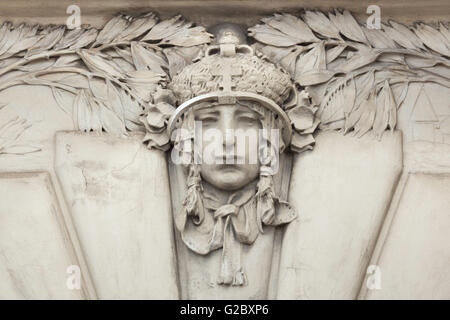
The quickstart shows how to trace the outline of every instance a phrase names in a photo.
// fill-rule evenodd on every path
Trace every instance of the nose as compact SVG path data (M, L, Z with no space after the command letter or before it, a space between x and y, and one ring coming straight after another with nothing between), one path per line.
M224 148L225 147L226 151L230 151L228 149L234 147L235 143L235 135L234 131L235 129L235 125L234 112L233 107L229 106L231 107L223 108L219 122L219 129L222 135L223 143Z

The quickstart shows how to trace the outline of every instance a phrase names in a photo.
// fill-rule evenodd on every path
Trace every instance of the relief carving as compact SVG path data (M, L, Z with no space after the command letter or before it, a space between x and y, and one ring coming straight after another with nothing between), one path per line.
M188 171L186 196L180 213L175 213L176 226L181 233L183 242L194 252L204 255L222 247L222 258L218 283L229 285L245 285L247 281L246 274L241 265L241 245L252 245L263 231L263 226L276 226L288 223L296 217L295 210L275 193L273 178L279 165L275 163L279 157L278 152L284 150L290 144L292 132L289 116L280 106L289 96L292 86L289 75L271 63L255 55L252 48L244 44L239 44L238 36L228 30L222 36L217 38L217 44L208 49L204 58L185 68L173 79L170 87L181 104L168 121L169 134L174 138L176 146L182 156L187 155L188 159L184 162ZM246 134L257 137L261 130L267 132L266 136L259 135L259 143L252 148L247 144L240 153L237 146L238 133L232 132L231 141L218 142L211 162L203 161L206 154L204 149L200 150L200 161L197 163L191 146L199 143L196 138L203 139L203 145L212 146L208 142L208 133L203 131L200 136L196 136L197 124L200 120L202 127L218 130L224 137L228 130L246 130ZM259 158L252 162L250 158L252 152L265 155L266 159ZM282 133L274 138L268 133L274 129ZM173 135L177 127L184 130Z
M184 244L195 253L204 256L221 249L217 284L231 286L245 286L249 282L240 255L244 245L251 247L265 229L288 224L301 215L301 210L290 205L285 198L275 191L274 182L281 154L286 157L313 149L318 131L334 130L360 138L368 134L380 141L387 130L394 132L398 124L398 113L413 83L419 83L421 87L410 115L412 139L450 144L450 113L437 114L423 84L431 83L450 89L450 30L441 22L436 28L423 23L407 26L393 21L383 24L381 29L369 29L357 22L348 10L336 10L325 13L307 10L300 15L276 14L262 19L260 24L248 28L246 35L234 24L221 24L209 31L178 16L162 21L152 12L135 17L120 14L112 19L100 30L86 26L69 31L65 26L13 25L7 21L0 28L0 91L18 85L39 85L51 88L53 97L62 111L71 117L78 131L125 136L135 133L141 134L146 147L177 155L186 176L186 191L179 211L174 213L175 226ZM199 120L206 129L215 129L227 136L226 129L242 129L258 138L254 154L246 147L242 154L235 154L236 136L222 140L216 145L215 164L202 161L210 139L197 133ZM0 125L0 153L22 154L40 151L37 147L23 145L16 141L30 125L24 120L15 119ZM273 136L270 132L275 129L280 134ZM256 153L257 161L249 161Z
M30 153L39 152L41 149L37 147L29 145L25 143L18 141L26 130L31 126L26 119L21 119L17 117L1 125L0 126L0 154L12 154L21 155Z
M70 31L63 26L45 26L22 24L17 27L6 21L0 28L1 90L20 84L44 85L52 88L55 100L59 102L62 109L73 116L75 125L81 130L124 134L129 131L145 131L142 121L151 125L146 139L151 147L167 149L168 139L167 135L159 135L173 110L165 104L169 94L166 90L172 78L187 65L204 55L205 46L211 43L212 35L202 27L186 21L180 15L161 22L153 12L136 17L120 14L109 21L102 30L84 26ZM369 29L359 24L348 11L335 10L327 13L307 10L298 17L287 14L278 14L262 19L262 23L248 29L250 37L257 41L251 48L287 71L303 96L310 95L319 106L317 124L322 129L340 129L361 136L372 129L379 138L387 127L393 130L396 125L396 110L401 106L411 82L432 82L450 88L448 73L450 50L450 30L441 22L437 28L419 22L411 27L391 21L378 29ZM290 112L293 118L306 113L306 119L295 121L301 127L311 121L311 115L303 109ZM294 132L293 147L300 149L307 145ZM73 107L63 103L65 95L73 98Z

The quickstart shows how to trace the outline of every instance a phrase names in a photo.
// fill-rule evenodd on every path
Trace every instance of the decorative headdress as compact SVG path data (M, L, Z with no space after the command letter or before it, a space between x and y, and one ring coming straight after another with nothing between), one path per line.
M168 127L169 134L173 131L180 116L196 104L203 102L212 102L220 104L233 104L239 100L254 101L276 114L284 124L281 126L283 142L287 146L290 142L292 134L290 118L280 106L289 96L293 86L289 74L279 67L255 54L252 48L247 45L239 44L239 38L230 31L224 34L218 41L218 45L210 46L201 60L186 67L177 75L173 79L170 86L178 101L183 102L169 120Z

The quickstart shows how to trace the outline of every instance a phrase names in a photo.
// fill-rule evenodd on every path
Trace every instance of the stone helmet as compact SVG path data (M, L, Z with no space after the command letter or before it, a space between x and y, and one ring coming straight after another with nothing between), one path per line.
M181 116L193 106L200 103L207 102L218 104L233 104L239 101L246 101L255 102L274 113L276 118L280 119L281 123L280 127L282 139L285 146L289 145L292 133L290 120L282 106L289 96L293 87L290 75L282 69L254 52L253 48L245 44L239 44L239 35L233 31L227 31L222 33L217 40L217 44L208 47L203 58L185 67L181 72L174 76L169 86L180 105L170 119L168 124L169 134L179 125Z

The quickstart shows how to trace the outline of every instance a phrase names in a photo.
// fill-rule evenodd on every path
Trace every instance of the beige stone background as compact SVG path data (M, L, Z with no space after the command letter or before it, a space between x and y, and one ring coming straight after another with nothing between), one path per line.
M205 284L179 280L171 220L172 205L169 193L167 162L162 152L146 150L139 137L119 138L69 132L74 130L72 119L57 106L48 87L18 86L0 92L0 102L6 105L0 112L0 125L19 115L34 124L21 138L22 142L41 148L41 152L20 156L0 154L0 298L29 299L44 298L85 299L104 298L170 299L206 297L222 298L220 291L199 291ZM300 210L300 219L286 228L284 236L278 233L274 247L274 262L270 274L270 285L261 292L252 288L236 293L235 298L332 299L374 299L401 298L424 299L450 298L450 127L450 90L435 84L416 85L410 91L399 113L398 131L384 134L381 143L369 136L359 139L333 132L319 133L315 150L295 157L288 199ZM407 23L419 20L427 22L450 21L449 1L438 0L422 1L181 1L65 1L0 1L0 21L65 24L67 6L75 3L81 6L82 22L100 27L117 12L157 11L164 18L180 13L190 20L207 26L224 21L253 25L262 17L277 11L294 13L305 7L327 10L334 7L349 8L360 20L365 21L367 5L380 5L383 21L390 18ZM66 267L71 264L80 265L84 281L80 291L68 291ZM369 290L365 284L367 266L378 265L382 272L381 290ZM258 273L259 264L255 263L249 268Z
M25 19L30 22L39 23L47 23L51 22L56 24L65 23L67 18L66 9L70 4L77 4L82 8L83 22L99 28L119 11L132 14L144 11L157 11L163 19L179 13L183 14L187 19L206 26L212 25L219 21L241 23L249 25L256 24L261 17L277 12L286 12L293 13L298 12L303 8L327 10L331 8L345 8L351 11L358 19L366 20L366 8L370 5L378 5L382 10L382 17L393 19L400 22L410 23L416 21L432 22L437 21L450 21L450 15L447 0L399 0L395 1L385 0L283 0L274 1L268 0L228 0L224 1L216 0L155 0L80 0L76 1L66 0L51 1L45 0L0 1L0 21L7 20L20 23Z

